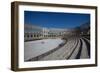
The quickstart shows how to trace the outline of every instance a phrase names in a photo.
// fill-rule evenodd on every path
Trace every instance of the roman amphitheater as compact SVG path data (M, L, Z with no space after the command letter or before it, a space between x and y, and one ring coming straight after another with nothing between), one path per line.
M83 28L82 26L81 30L77 28L75 29L69 29L53 28L49 28L41 27L33 25L29 25L25 24L24 29L24 61L37 61L54 60L60 60L77 59L86 59L90 58L90 37L89 39L90 35L90 29L86 30L88 29L83 29ZM87 28L86 26L85 28Z

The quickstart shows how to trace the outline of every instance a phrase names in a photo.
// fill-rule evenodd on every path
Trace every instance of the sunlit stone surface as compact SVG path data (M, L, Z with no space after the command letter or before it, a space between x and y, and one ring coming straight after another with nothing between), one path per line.
M59 38L56 39L46 39L33 41L29 41L24 43L25 47L24 45L24 59L27 60L29 59L37 56L49 51L59 46L59 44L63 43L65 41Z

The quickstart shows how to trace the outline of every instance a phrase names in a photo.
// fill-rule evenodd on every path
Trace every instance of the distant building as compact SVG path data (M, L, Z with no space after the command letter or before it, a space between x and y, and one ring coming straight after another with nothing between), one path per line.
M26 41L38 39L42 39L53 38L63 38L68 36L71 35L75 34L75 30L64 29L54 28L44 28L37 26L33 25L29 25L25 24L24 27L24 40Z

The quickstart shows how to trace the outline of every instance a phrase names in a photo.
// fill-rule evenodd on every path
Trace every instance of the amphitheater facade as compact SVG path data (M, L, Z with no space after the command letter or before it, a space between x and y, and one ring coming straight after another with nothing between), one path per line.
M70 36L75 35L77 34L75 30L69 29L53 28L49 28L41 27L33 25L29 25L25 24L24 29L24 40L26 41L39 39L52 38L65 38L66 36L66 38Z

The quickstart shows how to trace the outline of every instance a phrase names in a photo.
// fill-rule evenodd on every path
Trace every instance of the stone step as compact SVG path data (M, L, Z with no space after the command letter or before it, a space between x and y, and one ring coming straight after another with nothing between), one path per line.
M73 39L75 40L68 40L67 44L63 46L63 47L51 54L41 59L42 60L61 60L66 59L66 56L69 55L70 55L70 51L72 51L74 47L75 47L77 43L77 39Z
M82 42L82 49L81 53L80 58L83 59L89 58L88 53L86 42L82 39L81 38Z
M79 38L78 41L79 39L78 44L73 53L69 59L75 59L79 51L81 44Z

